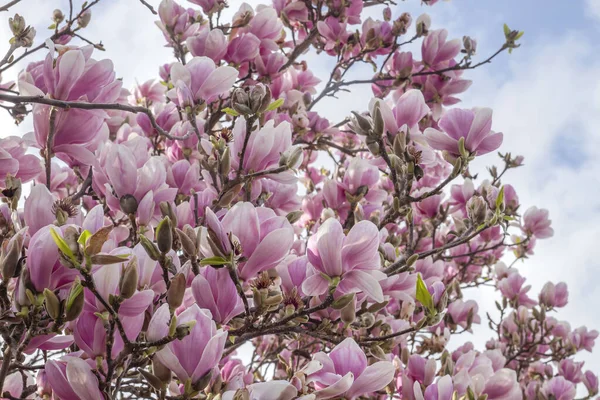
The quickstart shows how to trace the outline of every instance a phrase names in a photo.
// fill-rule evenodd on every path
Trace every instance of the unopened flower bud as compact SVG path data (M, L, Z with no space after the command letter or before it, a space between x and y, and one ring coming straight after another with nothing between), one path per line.
M469 56L473 56L476 52L477 44L476 40L475 40L468 36L464 36L463 39L463 53L465 53Z
M417 35L418 37L425 36L428 34L429 28L431 24L431 19L429 15L427 14L422 14L417 18L416 25Z
M303 160L303 151L301 147L299 146L295 146L285 153L288 153L286 163L287 168L291 169L295 169L299 167Z
M386 7L383 11L383 15L384 21L388 22L391 20L392 16L392 11L390 7Z
M268 86L260 83L256 85L251 87L249 93L250 108L254 114L258 114L264 112L268 107L271 102L271 92Z
M413 315L415 308L415 302L411 299L412 300L407 300L403 301L401 308L400 314L400 318L404 320L406 320L410 319Z
M356 317L356 303L353 297L350 302L342 308L340 314L340 318L343 323L347 325L349 325L353 323Z
M354 300L355 295L354 293L350 293L344 295L333 301L332 306L333 309L339 310L345 307L351 302Z
M60 317L61 313L61 306L60 301L54 292L46 288L45 288L43 292L45 307L47 312L51 319L56 320Z
M87 27L91 19L91 10L89 9L80 15L81 16L77 19L78 25L79 27L83 28Z
M20 232L10 239L5 249L3 247L1 256L0 261L2 265L2 278L6 283L11 278L16 276L19 272L18 270L19 260L21 256L23 241L22 233Z
M71 287L69 294L66 301L65 308L66 313L65 320L67 322L75 320L81 313L83 309L84 303L84 291L80 281L76 280Z
M226 147L220 159L219 168L219 174L223 176L227 176L228 175L231 168L231 160L229 147Z
M125 299L130 299L137 290L139 273L138 272L137 258L134 255L126 267L122 272L119 284L119 289L121 297Z
M158 377L151 373L141 368L138 368L138 372L142 375L148 384L156 390L160 391L164 388L164 384Z
M352 130L356 133L360 135L367 136L371 133L372 129L372 124L370 119L356 112L351 112L354 116L352 120L350 125Z
M169 202L164 201L160 202L159 207L163 216L164 217L168 216L169 217L171 221L173 226L177 226L177 215L174 210L170 202Z
M175 338L176 336L180 340L189 335L191 331L197 322L198 321L192 320L178 326L177 327L175 331Z
M197 254L197 249L194 242L188 235L179 229L177 228L175 229L182 247L184 254L188 257L196 256Z
M367 140L367 147L371 153L375 156L378 156L380 153L380 147L377 141L371 140Z
M159 250L154 243L149 240L146 236L142 235L140 235L139 239L142 246L148 255L152 260L156 261L160 258L160 254Z
M37 388L36 392L39 397L43 399L50 399L52 395L52 388L49 383L46 371L42 369L37 372L36 378L36 383Z
M26 27L26 24L24 18L18 14L15 14L14 18L9 18L9 26L14 36L20 36L24 31Z
M240 114L245 115L249 115L253 113L253 112L250 106L250 101L249 94L246 88L237 88L233 90L231 97L231 105L234 110Z
M380 107L379 103L378 101L375 105L372 118L373 118L373 134L378 137L384 134L384 123L383 118Z
M163 254L168 253L172 248L173 237L172 230L172 225L171 220L167 215L158 225L156 229L156 240L159 251Z
M406 365L407 365L410 357L410 352L408 348L407 347L403 347L401 351L401 355L400 357L402 362Z
M172 278L169 288L167 292L167 302L171 309L175 309L179 307L182 303L186 288L186 279L185 274L179 273Z
M127 215L136 213L138 208L138 202L134 196L129 194L122 196L119 200L121 210Z
M152 363L152 371L155 376L162 382L166 384L166 383L170 382L172 375L170 369L165 366L159 361L155 358L153 358Z
M330 208L326 208L322 210L320 217L321 221L324 222L328 219L331 218L335 218L335 212Z
M61 23L64 19L64 15L60 9L55 9L53 12L52 17L52 21L56 23L54 24L58 24Z
M286 215L286 219L292 224L296 223L303 215L305 213L301 210L299 210L290 212Z
M486 219L488 208L487 204L484 199L480 196L475 195L469 199L466 205L467 214L474 226L478 226L484 223Z
M370 348L370 351L371 355L377 359L387 361L387 357L386 354L380 346L376 345L372 345Z

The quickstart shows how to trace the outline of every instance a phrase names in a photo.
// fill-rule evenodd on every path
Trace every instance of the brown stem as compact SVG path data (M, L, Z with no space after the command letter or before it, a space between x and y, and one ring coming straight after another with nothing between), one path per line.
M50 111L49 122L49 129L46 143L45 158L46 182L46 186L50 191L51 177L51 162L53 155L52 148L54 144L55 128L55 124L57 111L53 106Z
M20 96L0 93L0 100L10 102L14 104L28 103L32 103L50 105L59 108L68 109L72 108L88 110L96 110L96 109L125 111L130 112L135 114L140 113L146 114L149 118L152 126L160 135L172 140L187 140L191 135L191 131L182 136L172 136L161 128L157 123L152 111L147 108L139 106L132 106L124 104L114 103L94 103L67 101L52 99L42 96Z

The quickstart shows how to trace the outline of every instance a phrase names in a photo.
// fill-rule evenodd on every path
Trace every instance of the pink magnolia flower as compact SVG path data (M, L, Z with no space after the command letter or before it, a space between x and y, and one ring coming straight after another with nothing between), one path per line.
M37 177L42 172L42 166L39 158L34 155L25 153L29 146L27 141L15 136L10 136L0 140L0 185L3 185L3 179L8 175L21 179L21 183L25 183Z
M412 133L419 131L418 126L419 121L427 115L430 110L426 103L422 93L420 90L410 89L398 98L393 109L393 118L390 118L390 115L387 110L382 109L382 114L387 129L390 133L394 134L401 130L408 128Z
M166 40L170 45L174 45L172 36L183 41L197 33L200 29L200 24L196 20L201 14L198 10L188 9L181 6L172 0L162 0L158 8L158 13L161 21L156 21L156 25L161 29Z
M524 213L522 230L526 233L540 239L548 238L554 236L554 230L550 227L551 221L548 217L549 212L545 209L539 209L533 205Z
M441 30L431 31L422 42L422 59L424 64L430 67L433 67L439 63L454 59L461 49L461 43L460 39L455 39L448 41L446 41L448 35L448 31L442 28Z
M458 143L460 138L465 138L465 147L469 152L481 155L491 152L499 148L503 139L503 134L491 132L492 118L492 111L488 108L475 109L477 110L455 109L450 110L439 120L439 126L444 132L431 128L427 128L424 133L429 144L433 149L446 151L451 155L456 156L460 155Z
M243 170L256 172L270 169L278 166L281 155L292 147L292 138L290 124L286 122L282 122L275 126L274 120L268 120L262 128L253 131L250 135L247 144L243 165ZM232 167L238 168L246 134L246 122L244 118L239 118L236 123L233 130L234 140L230 146ZM291 173L285 174L273 174L267 176L273 179L280 180L288 178L295 174Z
M71 48L57 47L59 54L55 59L55 46L50 42L49 51L43 65L43 84L38 87L30 74L22 74L19 83L21 94L48 96L55 99L96 103L113 103L119 98L122 82L116 79L112 61L108 60L97 61L91 58L93 47ZM55 110L54 137L51 144L51 151L67 162L76 162L91 166L94 160L89 150L93 151L100 141L107 139L108 129L105 122L109 116L105 110L85 110L72 108ZM49 122L51 106L36 104L33 110L35 139L40 150L46 148L50 126Z
M96 193L105 195L109 207L114 211L120 211L121 207L119 201L123 196L130 195L134 197L137 202L137 213L152 217L162 201L172 202L177 194L177 189L169 187L167 183L167 172L164 161L157 157L150 157L144 143L149 139L138 137L122 144L109 143L101 150L97 165L94 169L93 180L93 187Z
M56 217L52 211L51 205L54 203L55 199L45 185L38 184L38 185L33 186L29 195L25 200L24 213L24 220L29 229L28 230L29 234L33 235L43 227L54 223Z
M309 238L307 252L308 259L317 272L305 280L302 286L303 292L311 296L324 294L328 287L328 281L320 274L324 274L330 278L339 277L340 281L338 289L344 293L355 292L363 292L377 302L383 302L383 293L379 281L387 277L380 270L380 259L378 251L379 243L377 227L371 221L360 221L352 227L346 236L338 219L328 218L319 228L316 234Z
M384 388L393 378L395 368L391 362L381 361L368 365L364 352L352 338L348 338L339 344L328 354L320 352L313 356L313 360L318 361L322 364L322 368L308 377L309 381L314 382L316 390L315 395L320 399L325 399L341 397L352 399L362 395L366 395Z
M326 40L325 49L326 51L330 51L336 48L340 45L344 45L347 41L350 34L346 29L347 24L339 21L340 20L332 16L331 16L322 21L318 21L317 26L319 34Z
M575 398L576 394L576 390L575 385L567 380L561 376L557 376L547 381L542 385L541 392L548 398L552 397L557 400L570 400Z
M299 256L291 255L275 268L281 280L281 286L286 293L291 293L293 289L297 290L299 296L303 297L302 284L306 278L309 270L308 265L308 260L306 256Z
M219 96L229 91L232 87L238 75L238 71L234 68L227 66L216 66L214 61L207 57L194 57L184 65L177 63L172 64L170 72L171 79L176 89L172 89L167 92L167 97L178 105L182 105L178 96L177 89L189 91L191 98L198 103L205 102L209 103Z
M420 383L415 381L413 386L414 396L414 400L451 400L453 395L454 390L451 376L445 375L435 383L428 385L423 394Z
M42 293L44 289L55 290L65 288L72 283L78 273L76 270L65 267L58 261L59 257L58 248L50 233L51 229L62 237L61 229L52 225L48 225L37 231L30 240L28 244L26 265L29 275L28 279L31 286L38 293ZM19 291L19 295L25 296L23 287L23 292ZM20 279L20 285L24 284L23 279Z
M522 392L517 379L517 375L515 371L507 368L502 368L496 372L485 382L485 386L483 390L483 394L486 394L488 399L493 400L521 400L523 397Z
M208 207L206 211L206 216L209 233L215 235L214 241L224 255L228 256L234 251L246 261L238 261L238 273L241 279L247 280L255 277L258 273L275 267L282 261L292 247L294 236L293 228L285 217L276 215L272 210L260 207L256 209L250 202L238 202L227 212L220 222L216 216ZM203 254L214 254L208 247Z
M202 29L197 35L190 37L186 40L186 45L190 52L194 56L205 56L210 58L216 63L220 62L227 52L227 39L221 29Z
M584 384L590 395L595 395L598 393L598 389L599 385L598 378L593 372L588 370L584 373L583 380Z
M248 61L251 61L259 55L261 40L251 33L247 33L236 37L232 40L231 40L227 46L227 51L225 56L226 60L234 64L238 65Z
M247 399L252 400L276 399L279 400L290 400L297 399L298 391L296 387L290 383L284 380L271 380L273 381L259 382L246 386L246 388L248 395ZM236 390L231 390L224 393L222 397L223 400L233 400L236 394Z
M133 102L134 104L149 105L162 102L165 100L164 96L166 92L166 87L157 80L148 80L143 83L135 85L129 101Z
M242 312L244 308L241 298L238 296L236 287L225 268L216 269L211 267L206 267L201 270L200 274L195 277L192 284L192 293L199 307L207 309L211 312L213 320L219 324L226 324L234 317Z
M527 296L527 292L531 289L531 285L523 286L526 280L526 279L516 272L499 281L497 286L503 296L519 305L530 307L536 304L536 302Z
M568 292L566 283L562 282L555 284L551 282L547 282L544 286L539 296L540 305L541 303L549 307L563 307L567 304L568 300Z
M191 379L192 384L196 382L217 366L222 355L227 337L227 333L221 329L217 329L209 311L193 304L176 317L178 326L185 324L191 324L190 334L181 339L169 343L156 353L158 360L169 369L183 382ZM156 341L168 336L171 317L168 305L164 303L154 314L148 327L147 335L149 341Z
M472 322L477 324L481 322L481 318L478 314L479 305L473 300L467 300L466 302L460 299L457 299L451 303L448 307L448 314L452 317L452 321L456 324L466 329L468 326L468 320L470 313L472 316Z
M54 396L64 400L95 400L102 399L103 395L98 388L99 384L98 380L91 367L87 362L80 358L69 356L57 361L53 360L49 360L45 367L48 381L53 391Z

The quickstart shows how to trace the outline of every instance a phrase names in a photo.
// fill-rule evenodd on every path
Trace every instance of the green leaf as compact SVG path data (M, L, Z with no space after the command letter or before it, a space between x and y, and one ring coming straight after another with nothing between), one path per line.
M511 31L507 24L504 24L503 28L505 36L508 36L511 32Z
M50 233L54 241L61 252L68 257L77 264L77 260L65 240L57 233L56 232L54 228L50 228Z
M84 247L87 242L88 238L92 236L92 233L88 230L84 230L81 234L77 242Z
M502 186L499 192L495 202L496 209L500 208L504 201L504 186Z
M273 102L269 105L265 111L271 111L276 109L283 105L284 101L282 98L279 99Z
M230 263L229 261L223 258L218 256L213 256L215 257L210 257L202 259L200 262L201 265L226 265Z
M56 24L51 24L48 28L48 29L52 30L56 28Z
M224 108L223 111L224 112L229 115L234 117L238 117L240 114L238 112L231 108L227 107L228 108Z
M417 276L416 289L416 299L424 306L430 311L434 309L433 299L426 286L422 278L420 272Z
M75 281L69 293L66 303L66 310L70 309L77 298L83 291L83 287L79 281Z
M519 39L524 35L524 31L520 31L515 38L515 41Z

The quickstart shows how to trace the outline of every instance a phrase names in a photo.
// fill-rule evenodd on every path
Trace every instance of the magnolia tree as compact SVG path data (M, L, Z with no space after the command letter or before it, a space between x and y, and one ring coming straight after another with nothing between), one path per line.
M590 398L598 393L598 378L573 359L580 351L591 351L598 333L552 317L568 300L566 284L549 282L535 295L513 264L532 255L536 241L553 235L547 210L521 205L513 187L503 182L505 171L522 166L523 158L501 153L499 167L490 167L483 178L469 169L474 158L498 150L504 134L492 131L492 111L486 108L466 109L455 106L471 84L464 73L518 47L521 32L504 27L505 42L496 53L479 58L473 38L449 39L446 29L434 29L429 17L398 13L390 0L274 0L272 5L230 4L231 19L224 20L224 0L193 0L185 5L163 0L156 10L144 0L131 6L158 16L157 24L175 57L158 68L158 78L125 90L110 59L96 59L103 46L84 36L97 0L53 11L50 37L42 41L19 14L7 20L13 34L0 71L26 64L15 82L1 83L0 101L17 123L32 117L33 133L0 139L0 172L2 176L0 318L1 349L0 396L6 399L100 400L105 399L428 399L557 399ZM343 117L335 108L315 111L320 101L362 84L373 88L368 108ZM465 288L495 287L497 298L495 315L480 315L477 303L462 296ZM452 336L472 331L474 323L490 326L486 348L453 344ZM332 70L317 78L305 58L314 52ZM358 79L348 77L366 65L376 71ZM510 252L510 266L500 260Z

